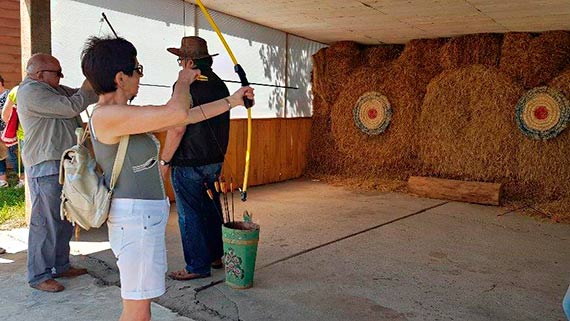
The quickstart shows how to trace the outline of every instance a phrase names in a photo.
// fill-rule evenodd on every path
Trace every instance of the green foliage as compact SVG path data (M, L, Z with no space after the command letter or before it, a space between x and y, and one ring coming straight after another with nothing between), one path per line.
M5 187L7 188L0 188L0 226L7 223L12 226L20 226L24 224L25 218L25 203L24 188Z

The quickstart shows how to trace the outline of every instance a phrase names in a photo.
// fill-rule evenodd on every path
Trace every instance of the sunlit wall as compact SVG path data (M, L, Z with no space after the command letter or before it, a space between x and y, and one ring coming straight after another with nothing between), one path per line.
M126 38L136 46L140 63L145 66L141 89L134 104L162 104L169 99L172 85L176 79L179 69L175 56L165 50L169 47L179 47L182 36L198 35L207 40L210 53L220 53L214 60L214 70L223 80L239 80L233 69L233 63L219 39L199 10L195 5L179 0L51 0L52 35L52 54L60 60L65 76L61 83L71 86L79 86L83 80L80 68L80 53L87 37L112 35L112 31L102 18L103 11L119 36ZM252 111L253 118L298 117L308 117L312 115L312 100L310 82L312 66L310 56L325 45L217 12L211 11L212 16L218 25L238 61L244 68L250 82L299 87L299 89L287 89L256 86L256 106ZM245 108L232 109L232 118L246 118ZM232 92L238 88L238 84L226 83Z

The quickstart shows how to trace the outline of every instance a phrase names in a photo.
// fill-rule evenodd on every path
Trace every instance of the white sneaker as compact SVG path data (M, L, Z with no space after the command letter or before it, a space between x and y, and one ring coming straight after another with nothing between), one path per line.
M8 187L8 182L5 180L0 180L0 188L3 188Z
M19 180L19 183L18 181L17 185L14 186L14 188L24 188L25 186L25 182L23 180Z

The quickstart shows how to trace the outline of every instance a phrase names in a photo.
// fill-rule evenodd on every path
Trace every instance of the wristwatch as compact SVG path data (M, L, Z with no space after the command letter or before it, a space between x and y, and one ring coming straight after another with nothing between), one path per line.
M159 162L160 164L160 165L164 166L168 166L170 165L170 161L166 161L162 159L161 158Z

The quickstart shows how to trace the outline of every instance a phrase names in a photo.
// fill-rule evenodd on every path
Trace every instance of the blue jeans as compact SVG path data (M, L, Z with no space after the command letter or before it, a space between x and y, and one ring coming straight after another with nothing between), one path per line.
M8 152L7 161L11 164L14 171L16 173L24 174L24 168L22 164L18 149L18 147L24 142L20 141L20 143L12 146L8 147ZM18 171L18 167L19 169L21 171Z
M21 159L18 156L18 144L8 147L7 158L4 160L0 160L0 175L5 174L6 172L7 165L6 161L10 162L15 173L19 173L23 174L24 173L24 169L21 163ZM18 171L18 167L20 167L20 171Z
M187 272L205 275L209 275L211 271L211 262L222 257L223 253L223 246L221 232L222 218L219 194L215 191L214 184L221 171L222 163L193 167L185 167L173 166L171 174L172 182L176 197L176 203L186 268ZM210 188L214 196L214 201L208 197L204 183Z
M564 297L564 301L562 301L562 308L564 309L564 313L566 313L566 318L570 321L570 285L568 288L568 291L566 291L566 295Z

